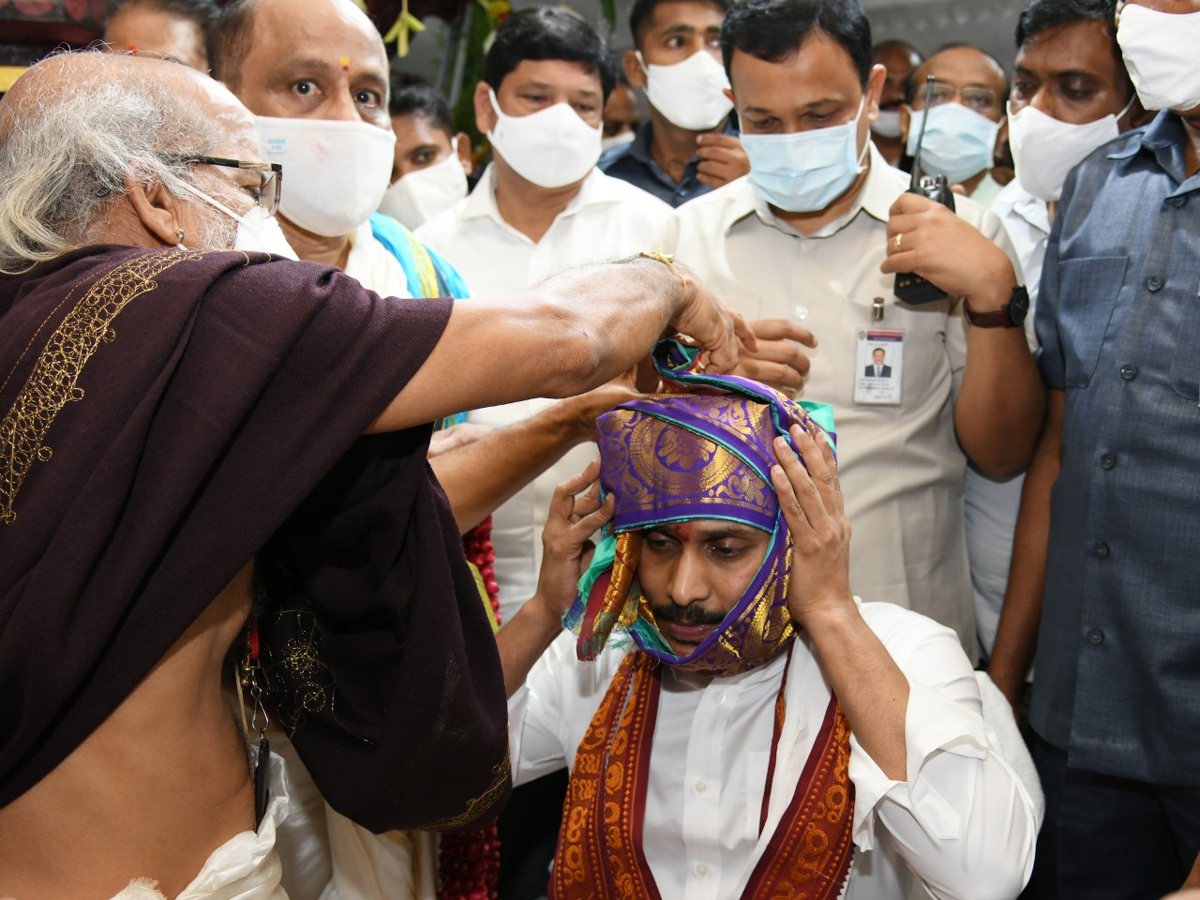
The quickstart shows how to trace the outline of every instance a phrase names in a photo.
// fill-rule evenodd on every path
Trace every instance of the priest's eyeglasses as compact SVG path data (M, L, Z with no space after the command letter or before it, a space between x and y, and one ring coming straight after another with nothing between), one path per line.
M247 184L244 187L267 216L274 215L278 208L281 191L282 169L281 164L256 161L249 161L226 158L195 155L171 156L170 161L189 164L211 165L241 169L258 173L261 181L256 189Z

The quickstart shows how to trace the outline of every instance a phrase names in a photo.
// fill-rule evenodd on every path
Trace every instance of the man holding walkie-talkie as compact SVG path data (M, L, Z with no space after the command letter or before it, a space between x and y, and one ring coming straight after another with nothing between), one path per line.
M669 233L674 251L723 298L750 319L778 317L809 328L817 340L803 396L832 403L839 422L840 472L852 526L851 585L865 599L891 600L953 626L970 654L976 643L962 516L962 485L967 456L992 474L1012 473L1027 465L1042 419L1044 393L1024 334L1027 305L1017 265L998 219L967 199L956 197L956 211L910 189L909 177L889 167L869 141L868 127L877 114L885 70L872 64L870 26L856 0L747 0L726 15L721 47L752 173L677 210ZM867 377L876 348L883 348L893 377Z

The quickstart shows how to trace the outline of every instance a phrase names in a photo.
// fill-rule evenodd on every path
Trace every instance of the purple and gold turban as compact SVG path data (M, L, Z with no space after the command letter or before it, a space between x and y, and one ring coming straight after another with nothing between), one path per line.
M622 404L599 418L596 431L601 458L600 482L603 493L615 496L614 515L564 623L578 635L578 658L595 659L614 630L628 635L642 651L671 666L708 674L729 675L764 663L787 647L797 632L786 603L793 546L768 473L776 462L773 441L795 424L817 424L835 441L831 407L797 402L760 383L734 376L699 374L697 350L673 341L662 341L654 351L654 361L670 392ZM635 577L644 529L692 519L725 519L750 525L772 535L767 552L749 587L718 628L686 657L677 657L659 631Z

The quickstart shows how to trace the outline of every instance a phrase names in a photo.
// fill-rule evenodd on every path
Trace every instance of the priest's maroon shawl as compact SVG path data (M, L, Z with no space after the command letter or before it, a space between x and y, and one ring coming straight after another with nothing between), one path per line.
M63 256L20 276L0 276L0 808L15 799L53 769L112 712L255 552L268 600L259 631L276 701L295 730L294 742L330 805L375 831L478 819L506 795L508 781L506 709L499 656L447 502L425 458L431 426L365 438L358 437L420 367L443 333L453 301L381 299L335 269L238 253L92 247Z

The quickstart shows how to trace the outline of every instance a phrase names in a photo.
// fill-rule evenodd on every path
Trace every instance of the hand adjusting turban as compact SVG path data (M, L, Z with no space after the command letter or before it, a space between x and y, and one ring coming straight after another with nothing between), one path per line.
M601 453L601 492L615 495L615 512L563 624L577 634L580 660L596 659L610 636L631 638L642 651L670 666L701 673L726 676L764 663L787 647L797 632L786 603L793 545L768 473L776 462L773 441L779 435L792 442L787 430L794 424L816 424L834 444L832 408L822 404L798 403L760 383L736 376L700 374L698 349L663 340L652 356L669 392L622 404L597 419L597 441ZM754 526L772 535L766 555L745 593L716 630L685 658L677 656L663 637L635 578L644 529L692 519L724 519Z

